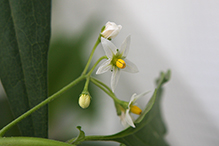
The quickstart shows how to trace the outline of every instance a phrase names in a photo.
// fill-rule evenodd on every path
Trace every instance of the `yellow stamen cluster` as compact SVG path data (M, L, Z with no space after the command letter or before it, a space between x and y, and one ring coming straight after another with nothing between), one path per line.
M131 105L130 110L131 112L135 114L140 115L142 111L139 107L135 105Z
M119 58L116 62L116 66L121 69L124 69L126 66L126 64L124 60L120 59Z

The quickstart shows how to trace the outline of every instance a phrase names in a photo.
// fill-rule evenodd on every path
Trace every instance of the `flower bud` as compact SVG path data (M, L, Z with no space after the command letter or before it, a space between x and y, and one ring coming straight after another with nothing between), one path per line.
M101 33L102 37L109 39L115 38L118 34L122 28L122 26L121 25L117 25L113 22L107 22L104 29Z
M79 105L83 108L87 108L90 104L90 102L91 98L89 94L81 94L80 98L79 99Z

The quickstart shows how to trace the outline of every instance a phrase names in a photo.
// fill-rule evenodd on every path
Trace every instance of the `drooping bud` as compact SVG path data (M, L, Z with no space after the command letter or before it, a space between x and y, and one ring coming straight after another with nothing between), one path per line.
M83 94L83 92L79 98L79 105L83 108L87 108L90 104L91 98L89 94Z
M122 26L121 25L117 25L113 22L107 22L104 29L101 33L102 37L103 37L110 40L111 39L116 37L122 28Z

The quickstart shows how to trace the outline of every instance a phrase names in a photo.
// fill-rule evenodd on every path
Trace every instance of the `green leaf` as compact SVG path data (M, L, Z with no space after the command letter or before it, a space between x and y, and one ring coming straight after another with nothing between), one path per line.
M84 131L82 131L80 126L77 127L79 131L79 135L76 137L72 143L73 144L77 145L84 141L85 139L85 135Z
M51 2L50 0L2 0L0 3L0 66L0 77L9 100L10 106L15 118L19 116L43 100L47 97L47 59L50 37L50 24ZM48 108L45 106L23 120L18 124L20 131L23 136L27 136L48 137Z
M136 128L129 127L126 129L116 134L107 136L88 136L84 139L89 140L93 140L112 141L116 141L120 143L122 144L120 145L133 146L163 146L168 145L164 138L166 131L165 125L162 119L160 105L161 98L162 92L162 85L168 81L169 81L170 77L170 71L166 72L168 73L161 73L160 77L157 80L157 87L154 92L151 98L142 114L135 122Z

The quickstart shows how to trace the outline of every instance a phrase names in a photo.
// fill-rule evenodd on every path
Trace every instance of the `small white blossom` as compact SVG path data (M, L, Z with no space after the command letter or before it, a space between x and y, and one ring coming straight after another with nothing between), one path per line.
M117 49L115 45L110 41L102 37L101 38L101 42L106 55L108 58L106 61L101 64L96 73L97 74L101 74L106 72L109 70L113 71L112 72L111 81L111 86L113 93L118 82L120 75L120 70L126 71L127 72L134 73L138 72L138 70L135 64L125 58L127 57L130 45L130 39L131 39L130 35L129 35L122 44L120 49Z
M118 34L122 28L122 26L121 25L117 25L113 22L107 22L105 26L105 28L101 33L102 37L109 39L115 38Z
M125 127L128 125L132 126L134 129L135 127L132 116L131 117L130 112L132 112L139 115L141 114L141 109L135 105L136 100L141 97L148 93L149 92L145 92L143 93L142 93L138 95L136 93L132 95L132 96L129 102L128 107L125 111L122 110L120 117L122 125Z

